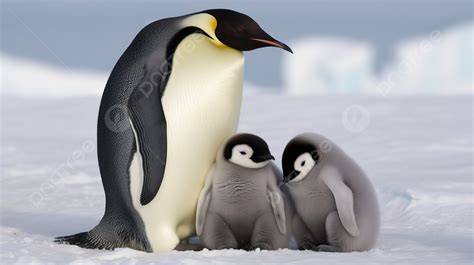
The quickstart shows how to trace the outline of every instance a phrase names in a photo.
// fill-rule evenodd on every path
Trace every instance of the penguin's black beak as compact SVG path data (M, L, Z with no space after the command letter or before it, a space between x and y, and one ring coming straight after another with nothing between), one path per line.
M282 42L276 40L270 37L271 39L272 40L256 38L251 38L251 40L256 41L262 43L263 43L267 46L273 46L279 48L280 48L287 51L291 53L293 53L293 52L290 47Z
M264 154L266 155L257 156L252 158L253 161L257 163L258 163L270 160L275 160L274 156L270 154Z

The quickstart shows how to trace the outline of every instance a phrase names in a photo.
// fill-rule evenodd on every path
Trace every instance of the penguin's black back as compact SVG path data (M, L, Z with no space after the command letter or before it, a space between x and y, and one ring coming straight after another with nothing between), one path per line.
M133 119L134 107L138 106L135 115L141 115L139 107L148 111L154 111L148 107L157 105L161 108L161 99L163 88L156 89L145 99L142 93L137 93L137 87L153 72L161 71L161 75L155 75L158 86L165 85L171 69L170 55L175 47L169 45L181 30L179 23L183 17L175 17L156 21L143 28L137 35L119 59L112 71L106 84L100 104L97 127L97 151L100 171L106 198L106 207L104 216L98 225L91 231L63 237L56 238L56 242L72 244L87 248L112 249L119 247L127 247L147 251L152 251L147 238L143 221L133 206L130 190L130 180L129 169L133 155L137 149L133 132L129 120ZM160 130L165 133L156 137L154 144L159 145L166 158L166 123L164 119L163 113L158 113L158 118L163 120ZM161 167L164 172L164 163L154 163Z

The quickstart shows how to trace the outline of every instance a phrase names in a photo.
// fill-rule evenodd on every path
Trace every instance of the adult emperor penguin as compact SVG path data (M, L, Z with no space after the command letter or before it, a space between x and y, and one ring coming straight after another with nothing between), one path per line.
M265 141L256 135L244 133L232 136L223 144L217 155L215 163L207 175L204 187L199 198L198 203L196 222L196 229L203 245L210 249L240 248L247 249L259 249L273 250L287 247L290 235L287 231L286 215L289 211L286 199L278 187L278 182L282 182L282 175L272 162L273 158Z
M173 250L180 241L193 235L195 231L195 211L198 197L206 175L213 162L219 147L224 140L237 130L241 106L244 56L242 52L269 46L277 47L292 52L288 46L276 40L262 30L256 22L248 16L231 10L213 9L188 15L155 21L141 30L117 62L107 82L99 109L97 141L99 166L106 197L105 213L99 224L92 231L56 238L56 242L72 244L87 248L111 249L125 247L151 252Z
M296 210L292 221L293 232L300 249L309 249L319 251L363 251L371 249L376 242L379 229L379 208L375 192L369 179L360 167L346 154L339 147L324 136L312 133L307 133L296 136L288 143L283 154L283 169L287 185L294 200Z

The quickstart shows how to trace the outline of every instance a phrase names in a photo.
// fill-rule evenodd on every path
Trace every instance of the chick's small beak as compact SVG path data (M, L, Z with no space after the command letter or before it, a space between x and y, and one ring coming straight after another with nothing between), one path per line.
M287 45L279 41L275 40L270 40L258 38L251 38L251 40L252 40L264 43L268 45L280 48L285 50L291 53L293 53L290 47Z
M298 175L299 173L299 172L295 170L294 169L291 173L286 176L285 176L283 181L287 183L292 179Z
M270 160L275 160L275 159L272 154L267 154L265 155L259 156L254 158L253 160L258 163L261 162L267 161Z

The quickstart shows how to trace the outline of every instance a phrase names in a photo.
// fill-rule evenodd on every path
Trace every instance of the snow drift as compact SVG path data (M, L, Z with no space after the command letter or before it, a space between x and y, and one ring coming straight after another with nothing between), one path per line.
M2 72L1 80L2 94L29 97L67 97L74 96L101 95L106 83L107 75L91 71L79 70L76 69L72 70L66 67L61 67L56 65L52 65L15 57L0 52L0 60Z

